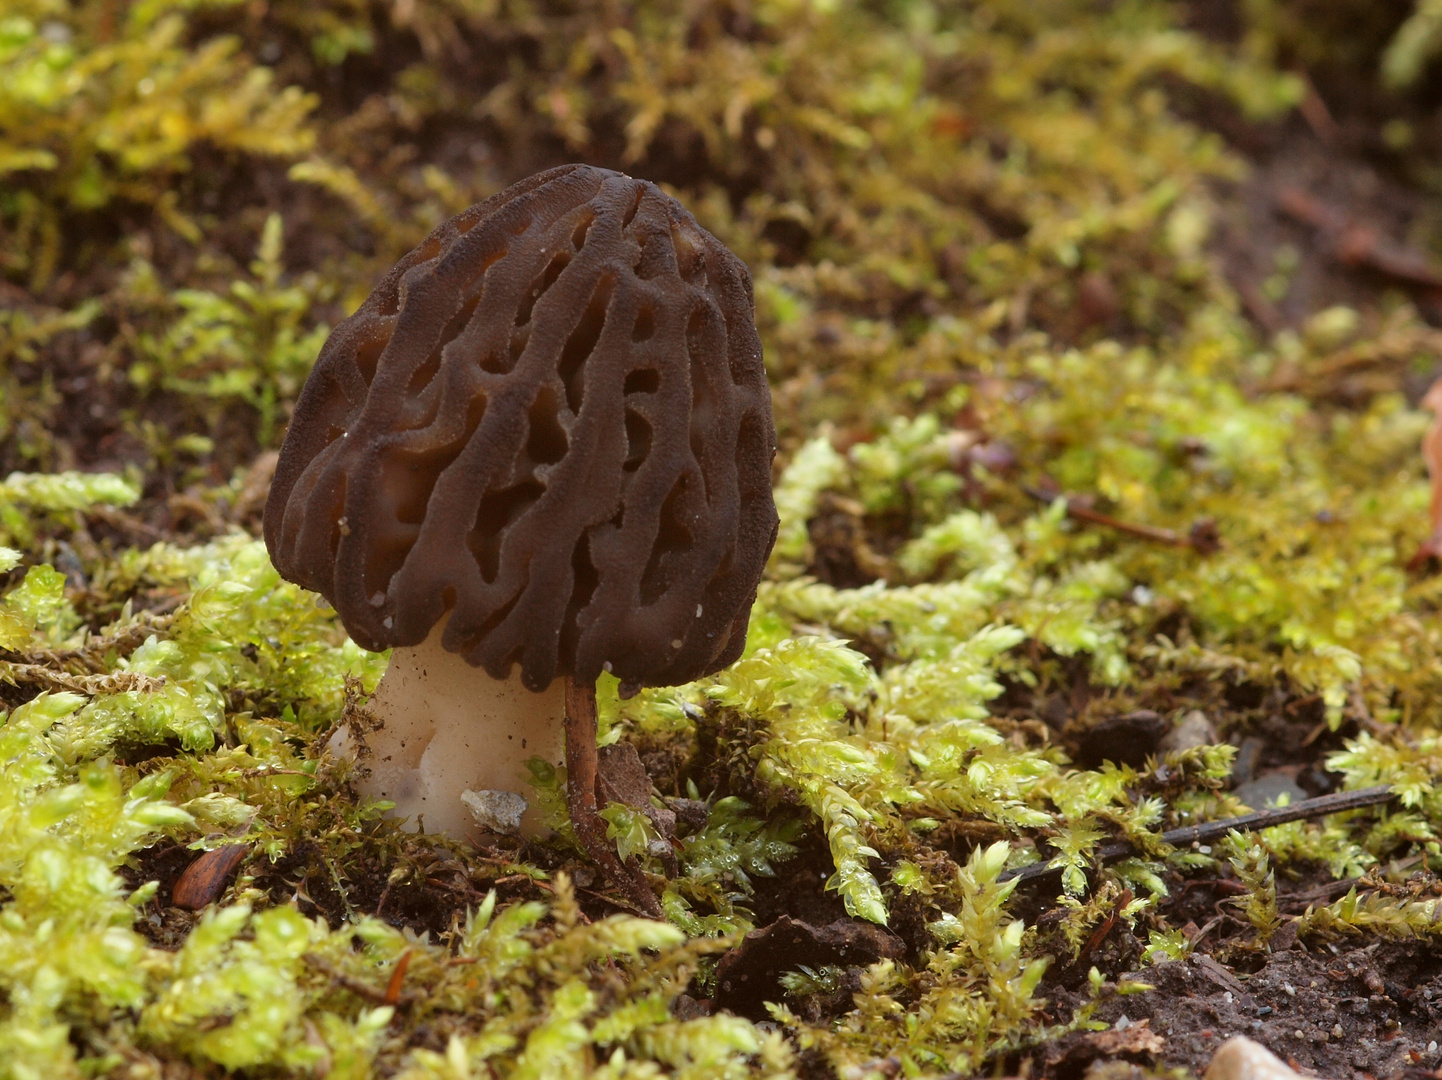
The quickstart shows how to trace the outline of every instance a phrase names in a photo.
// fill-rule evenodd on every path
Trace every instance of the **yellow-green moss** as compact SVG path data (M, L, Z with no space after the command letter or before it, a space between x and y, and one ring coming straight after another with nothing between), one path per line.
M1249 44L1229 50L1180 29L1170 5L1052 0L582 4L421 0L384 10L346 0L267 4L23 0L0 25L0 387L0 447L19 471L0 482L0 681L0 1077L157 1076L179 1061L262 1076L797 1076L821 1059L840 1069L896 1055L908 1076L971 1071L1088 1016L1047 1017L1041 980L1052 960L1073 961L1102 919L1121 918L1156 962L1191 948L1159 909L1167 865L1203 874L1227 862L1254 894L1241 911L1259 951L1278 927L1276 877L1307 865L1349 877L1411 855L1438 870L1439 585L1403 569L1427 529L1420 415L1389 390L1342 409L1312 391L1340 366L1362 363L1394 375L1433 361L1439 341L1409 310L1322 312L1298 333L1255 334L1208 251L1221 180L1242 175L1241 160L1169 107L1176 86L1199 88L1251 117L1279 116L1301 93L1261 46L1288 38L1278 5L1249 5ZM355 307L379 272L437 221L531 167L569 155L655 173L751 264L782 436L781 530L740 663L702 682L622 699L602 681L602 736L691 761L680 794L712 802L706 826L682 836L662 899L668 922L583 916L567 866L584 872L559 827L546 865L487 863L441 844L466 879L445 932L402 931L351 903L361 881L423 881L436 860L354 798L318 741L385 663L348 642L331 611L278 577L246 523L247 458L273 444L329 322ZM1074 769L1039 719L1040 702L1078 690L1118 711L1246 685L1318 701L1318 719L1361 732L1328 761L1350 787L1396 784L1403 807L1282 826L1208 851L1166 851L1157 831L1240 809L1225 789L1231 748L1197 747L1140 765ZM804 1021L806 999L835 992L841 975L826 966L786 973L768 1026L727 1014L676 1019L678 996L710 987L717 956L755 924L758 896L801 855L829 860L826 887L853 917L925 928L910 960L876 963L834 1023ZM132 472L77 472L61 371L78 353L122 408ZM145 860L239 841L253 845L238 879L196 922L166 923ZM1435 900L1349 897L1306 915L1298 930L1315 935L1431 933ZM1205 554L1077 524L1052 489L1092 498L1107 514L1179 533L1210 519L1222 546ZM1062 871L1047 931L1019 920L1003 871L1046 857ZM651 820L619 804L605 809L613 840L660 875ZM852 528L857 582L815 578L828 516ZM1087 274L1105 278L1128 344L1077 315ZM1086 881L1097 847L1120 836L1139 853ZM334 926L305 891L315 875L341 899ZM205 518L201 536L154 524L176 506ZM562 775L541 770L537 781L558 826ZM437 131L480 151L462 160Z

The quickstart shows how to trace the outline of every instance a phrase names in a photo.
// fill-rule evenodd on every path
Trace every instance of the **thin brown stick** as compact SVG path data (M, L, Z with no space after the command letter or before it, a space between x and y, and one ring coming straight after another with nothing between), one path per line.
M412 956L412 949L406 949L400 956L389 980L383 996L385 1004L394 1005L400 1003L404 981Z
M15 685L39 686L52 691L63 691L89 695L124 693L128 692L151 693L159 691L165 684L165 676L156 677L129 671L119 671L110 674L79 676L38 665L0 661L0 680Z
M1317 198L1304 189L1288 186L1278 192L1276 202L1283 214L1318 231L1318 240L1330 248L1329 255L1344 266L1369 269L1403 283L1430 289L1442 288L1442 270L1422 252L1387 238L1375 227L1352 219L1346 212Z
M309 966L328 976L335 984L367 1000L377 1004L397 1004L388 1000L387 993L360 979L343 972L325 959L313 953L306 952L301 958ZM397 1001L405 1000L408 996L403 994L398 997Z
M1211 554L1221 547L1215 524L1209 519L1201 519L1184 535L1169 529L1124 521L1096 511L1076 497L1065 497L1067 516L1075 520L1100 525L1139 538L1172 546L1190 547L1202 554ZM1030 486L1024 486L1023 490L1034 499L1049 504L1059 497Z
M131 654L153 634L165 633L174 622L174 615L151 617L148 612L141 615L142 620L127 626L111 635L91 637L82 647L71 649L15 652L8 650L0 650L0 659L5 662L64 669L64 673L82 676L107 674L109 670L105 661L112 652L116 657L125 658ZM81 672L75 672L69 665L79 665L85 669Z
M1298 110L1314 133L1322 142L1330 144L1336 141L1340 133L1340 129L1331 112L1307 73L1299 70L1295 73L1300 77L1304 87L1304 96L1298 104Z
M1305 800L1286 806L1192 826L1186 826L1161 833L1156 839L1173 847L1183 848L1220 839L1232 831L1254 831L1299 820L1309 819L1386 803L1396 797L1389 784L1347 792L1342 792ZM1039 863L1031 866L1006 871L1000 875L999 881L1015 880L1022 883L1061 873L1063 867ZM1098 864L1111 862L1137 853L1137 848L1124 841L1103 846L1096 851L1095 860Z
M103 522L120 531L126 532L141 539L153 542L165 539L165 533L158 529L124 512L107 506L99 505L86 508L85 515Z
M568 774L568 810L572 826L583 849L617 887L642 911L654 918L661 918L663 914L660 904L640 870L623 864L606 837L606 827L598 812L597 801L598 764L596 743L597 731L597 715L594 683L581 683L567 677L566 682L565 751Z

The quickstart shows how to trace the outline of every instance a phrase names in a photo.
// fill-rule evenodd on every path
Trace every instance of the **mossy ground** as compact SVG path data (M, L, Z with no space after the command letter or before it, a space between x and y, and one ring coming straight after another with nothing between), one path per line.
M797 1076L1082 1075L1201 1067L1226 1034L1250 1033L1327 1076L1438 1068L1442 792L1442 577L1407 565L1430 532L1419 401L1442 352L1428 259L1442 255L1432 4L1031 0L397 0L11 0L0 14L0 503L0 1076ZM559 832L552 843L451 844L407 835L356 799L323 740L383 670L310 595L279 581L256 537L275 446L323 335L436 222L525 174L578 158L664 182L752 266L782 445L776 479L783 526L740 664L703 682L622 700L602 686L603 739L632 744L678 824L675 873L654 854L655 822L621 804L606 810L617 844L653 872L669 922L635 918L567 843L556 775L541 776ZM1241 776L1291 781L1299 795L1391 783L1396 803L1177 852L1155 842L1160 830L1239 813ZM199 915L172 904L180 876L204 851L241 842L247 857ZM1061 495L1117 520L1206 541L1167 543L1077 519ZM786 914L806 922L772 958L739 942ZM1217 741L1168 751L1162 733L1198 713ZM1042 858L1062 875L1014 889L1001 875ZM1096 849L1124 837L1140 854L1098 870Z

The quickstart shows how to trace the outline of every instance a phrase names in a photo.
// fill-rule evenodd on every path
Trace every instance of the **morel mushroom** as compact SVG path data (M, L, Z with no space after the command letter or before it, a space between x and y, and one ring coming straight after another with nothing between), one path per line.
M437 227L330 336L298 399L266 506L263 532L272 558L283 577L325 595L360 646L396 650L370 708L382 726L349 737L364 746L371 771L361 791L392 800L432 831L465 832L464 792L526 795L522 763L534 753L557 761L564 713L571 822L589 854L649 912L660 910L644 880L623 870L596 811L595 683L602 670L616 674L627 697L642 686L679 684L715 672L740 656L756 587L778 527L769 478L776 437L746 266L655 185L600 168L572 164L532 176Z

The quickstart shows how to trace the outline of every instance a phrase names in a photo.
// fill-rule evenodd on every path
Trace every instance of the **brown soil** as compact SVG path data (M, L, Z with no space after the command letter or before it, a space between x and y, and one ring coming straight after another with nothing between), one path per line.
M1203 954L1149 968L1140 975L1153 990L1112 1000L1097 1010L1096 1018L1122 1030L1143 1022L1165 1042L1158 1063L1201 1073L1221 1043L1236 1034L1253 1038L1298 1068L1340 1080L1393 1076L1411 1069L1435 1070L1442 1062L1442 954L1434 943L1373 943L1364 947L1329 945L1276 952L1255 975L1234 971ZM1099 1056L1093 1036L1078 1032L1046 1046L1032 1059L1043 1074L1065 1080L1081 1075ZM1054 1006L1080 1002L1081 998L1058 992Z

